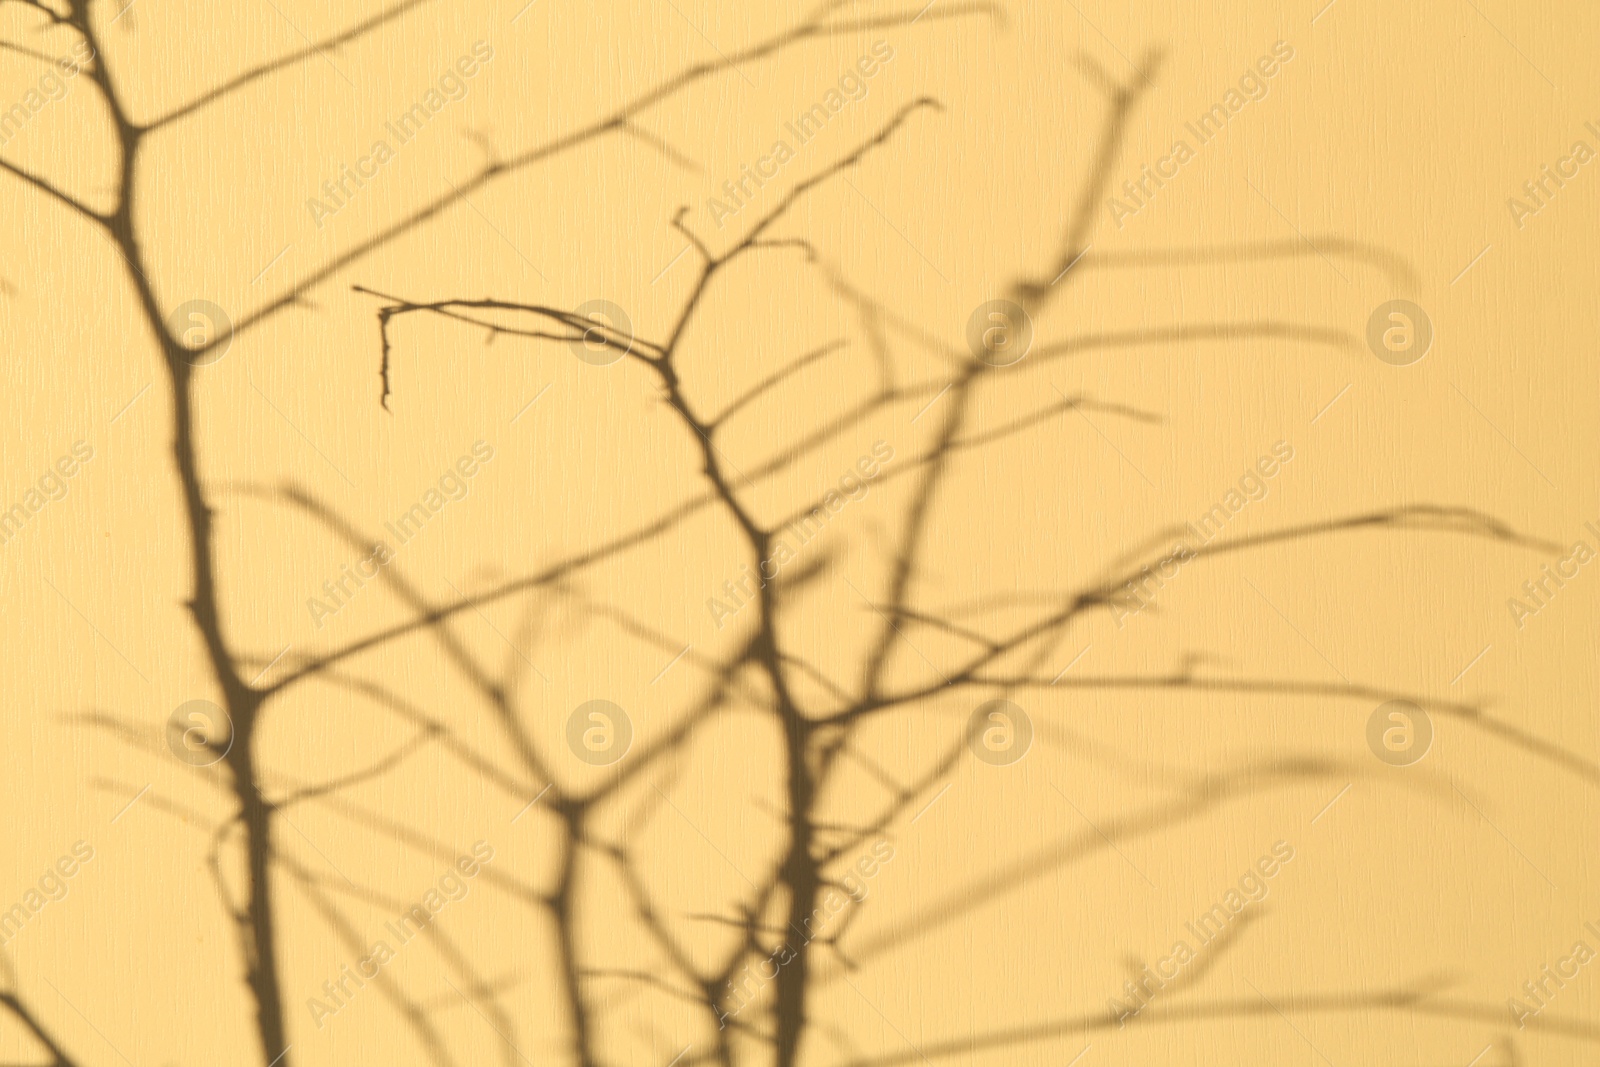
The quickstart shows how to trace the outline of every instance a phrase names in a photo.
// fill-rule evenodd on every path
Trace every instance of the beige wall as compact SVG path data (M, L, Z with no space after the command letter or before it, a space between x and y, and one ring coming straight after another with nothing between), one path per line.
M860 717L810 814L817 824L872 824L898 781L916 788L890 820L843 850L861 901L821 923L799 1060L807 1064L1590 1063L1596 1054L1600 967L1584 966L1521 1028L1506 1002L1582 943L1600 949L1594 631L1600 608L1600 542L1594 359L1598 164L1559 161L1600 148L1593 21L1584 5L1308 3L928 5L841 4L803 39L804 4L431 2L245 84L145 136L132 215L158 306L210 300L244 328L192 381L198 467L214 511L217 596L238 674L259 687L418 615L396 580L449 619L366 650L268 700L252 741L266 795L343 778L402 752L381 774L282 810L274 901L290 1064L572 1061L552 921L528 896L553 890L561 825L551 801L608 786L589 823L592 845L625 842L650 901L689 962L710 972L787 847L785 767L771 672L747 661L702 724L666 753L764 617L725 593L753 558L724 501L676 513L708 491L700 446L641 359L593 366L569 349L420 312L392 319L389 411L380 401L377 291L412 302L488 298L561 309L611 300L645 342L666 343L702 267L672 215L722 255L800 184L827 172L926 95L887 141L803 195L767 234L812 243L740 256L715 276L671 357L687 405L705 421L794 359L841 341L729 418L714 443L734 499L763 525L813 504L861 464L879 471L780 572L776 629L794 702L812 720L859 702L875 644L891 630L877 693L933 692ZM3 948L27 1006L79 1064L263 1064L240 949L206 863L213 832L236 812L228 764L188 767L168 748L175 708L224 696L190 614L192 537L172 459L173 388L129 269L100 228L9 172L0 188L0 505L27 519L0 548L4 816L0 911L22 904L58 859L93 850ZM94 0L100 57L132 122L150 123L259 66L355 28L382 8L279 0L221 6ZM44 63L0 53L0 108L23 107L0 157L101 211L116 204L116 133L89 73L43 83ZM600 1063L694 1063L719 1051L708 1013L635 976L586 978L582 990ZM481 841L493 856L382 971L438 1036L433 1050L375 983L330 1015L307 1003L358 959L292 873L311 871L350 937L370 945ZM683 982L645 932L613 862L590 848L576 870L574 934L582 967ZM1055 685L967 685L973 656L1038 624L1221 503L1226 525L1140 612L1102 604L996 655L985 673ZM1032 309L1033 347L1022 361L966 380L968 317L1024 279L1047 282L1088 245ZM1366 740L1375 708L1402 696L1427 709L1432 743L1419 763L1387 766ZM600 698L625 709L632 747L611 767L588 766L566 741L574 708ZM1024 710L1033 742L1018 762L984 762L962 742L975 708L1001 697ZM1421 306L1434 335L1421 361L1391 366L1368 348L1368 318L1395 298ZM369 554L287 499L296 486L394 558L342 606L321 589ZM71 54L77 36L7 3L0 37L51 57ZM694 64L725 66L630 114L631 128L564 142ZM1179 975L1122 1026L1107 1005L1146 964ZM381 685L449 730L412 749L413 726L347 684ZM1209 946L1186 928L1244 880L1256 896ZM1218 135L1203 144L1188 127L1276 50ZM442 481L463 487L404 544L384 530ZM484 688L498 685L556 789L519 757ZM1546 165L1576 170L1536 213L1507 205ZM434 114L405 144L387 128L449 73ZM828 92L881 40L862 94L829 111ZM0 1060L44 1061L11 1015L0 1020ZM909 528L916 546L902 616L884 621ZM1569 558L1566 583L1517 612L1522 585ZM218 866L236 898L246 875L239 834L227 833ZM577 557L561 580L459 606ZM722 189L757 165L774 174L740 207ZM829 122L804 144L784 125L820 102ZM737 1018L769 1032L776 979ZM1137 201L1121 188L1159 163L1171 176ZM360 164L371 175L335 200L318 188ZM638 542L592 561L582 554L642 529ZM763 1062L771 1053L745 1035L729 1055ZM501 310L486 321L528 329L535 314ZM782 928L781 889L760 921Z

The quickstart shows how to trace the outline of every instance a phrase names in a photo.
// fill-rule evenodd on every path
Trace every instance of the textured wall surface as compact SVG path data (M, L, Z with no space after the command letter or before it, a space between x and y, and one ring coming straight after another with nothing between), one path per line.
M1600 26L1589 3L1224 0L1220 3L627 0L340 0L0 0L0 682L0 1063L83 1065L892 1065L1589 1064L1600 1060L1600 784L1595 627L1600 611L1595 242L1600 236Z

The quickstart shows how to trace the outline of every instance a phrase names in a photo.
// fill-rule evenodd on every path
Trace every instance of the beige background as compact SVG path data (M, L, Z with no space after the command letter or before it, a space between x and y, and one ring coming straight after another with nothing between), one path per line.
M375 289L416 301L490 297L569 309L602 297L624 307L641 337L664 340L699 268L672 214L720 251L788 190L848 154L919 96L938 98L860 164L810 193L772 232L813 242L817 266L792 249L747 257L716 278L676 358L686 395L708 415L802 352L847 342L730 421L717 444L732 469L749 471L872 393L881 374L869 326L828 282L834 273L922 332L891 331L886 361L908 395L738 493L771 519L822 495L880 439L895 449L890 472L800 556L829 566L785 607L785 645L849 689L858 685L923 454L941 427L970 312L1021 277L1051 277L1109 106L1079 54L1122 82L1148 49L1166 59L1129 116L1112 183L1133 178L1280 39L1296 57L1120 230L1098 195L1088 251L1036 318L1036 351L973 392L965 434L1046 412L1025 431L958 455L937 494L911 601L993 635L1009 632L1168 525L1200 516L1281 439L1296 455L1227 529L1243 536L1411 504L1474 508L1538 539L1596 545L1594 312L1600 183L1592 163L1519 230L1505 202L1600 120L1594 19L1584 4L1441 3L1005 4L1002 17L964 5L842 5L831 18L893 22L795 42L702 80L636 116L645 138L612 133L503 176L348 263L339 258L499 159L560 139L695 63L716 64L805 20L801 4L430 2L255 82L148 136L134 216L161 304L209 299L238 321L309 280L301 301L245 330L195 381L200 469L212 496L224 624L247 681L287 648L263 679L410 617L394 591L372 585L318 630L305 602L362 553L262 491L294 482L375 537L480 439L495 456L386 571L443 605L617 537L705 490L696 443L638 362L592 367L568 351L418 314L394 320L391 412L380 407ZM840 945L859 970L821 952L803 1063L947 1063L1589 1063L1595 1056L1600 970L1586 968L1523 1030L1505 1003L1598 923L1594 624L1600 614L1600 568L1590 565L1519 630L1505 603L1555 555L1535 547L1435 530L1372 529L1299 539L1193 564L1137 618L1086 613L1028 665L1063 685L1010 693L1036 724L1032 750L1006 768L963 757L886 830L894 848ZM219 768L199 773L171 757L162 730L176 706L220 695L189 615L189 539L171 459L172 390L118 253L97 229L8 174L0 176L1 495L7 508L80 438L94 458L0 552L6 844L0 852L0 910L81 839L96 855L5 949L26 999L80 1064L260 1064L238 949L204 863L211 830L234 811ZM604 781L563 742L571 709L600 697L628 710L636 754L685 719L752 624L752 607L718 630L706 605L749 559L727 514L710 509L553 587L454 615L448 629L491 672L509 671L519 715L566 790ZM630 841L664 919L703 964L732 943L725 923L781 855L783 774L766 688L747 670L722 716L595 818L598 834ZM285 854L329 881L416 901L451 861L350 817L353 803L459 852L489 841L493 872L548 889L557 820L492 782L431 744L335 802L296 805L277 829ZM505 1012L498 1024L452 991L469 981L428 944L408 945L388 969L462 1062L570 1062L548 921L482 876L437 919ZM355 27L380 8L281 1L218 5L90 5L113 79L135 121L151 121L244 71ZM374 989L317 1027L305 1002L353 956L285 876L278 891L289 1063L426 1063L430 1056ZM408 728L350 691L307 681L267 705L257 748L269 792L349 775L407 743ZM1201 679L1289 679L1462 703L1549 746L1543 753L1443 713L1427 758L1406 770L1382 765L1363 737L1375 697L1103 688L1068 681L1182 671ZM1165 992L1129 1026L1106 1025L1106 1002L1280 839L1296 849L1249 928L1187 988ZM349 660L348 675L390 685L516 779L506 739L439 643L419 634ZM115 191L112 131L83 74L0 152L101 208ZM602 1063L695 1062L713 1048L706 1016L636 979L586 985ZM881 37L895 58L721 230L705 204ZM480 39L495 57L320 230L306 203ZM991 690L965 687L872 719L857 742L905 781L933 766ZM583 881L578 926L587 966L665 973L604 862ZM1094 335L1249 321L1299 324L1325 336L1150 341L1047 358L1048 345ZM1368 314L1396 296L1422 305L1436 334L1422 362L1391 368L1365 349ZM972 654L967 639L908 624L888 684L925 686ZM826 819L867 821L886 798L868 773L847 764L825 796ZM55 56L74 41L21 4L3 5L0 35ZM42 66L0 54L0 107L24 98ZM372 940L396 910L340 897L353 928ZM1294 252L1269 258L1165 255L1244 241ZM4 1018L0 1058L43 1063L38 1046ZM1151 413L1059 411L1061 393ZM799 703L820 714L833 700L801 678Z

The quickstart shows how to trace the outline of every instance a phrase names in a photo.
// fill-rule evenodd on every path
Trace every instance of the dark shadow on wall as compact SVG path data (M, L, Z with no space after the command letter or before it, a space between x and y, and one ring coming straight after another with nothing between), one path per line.
M979 872L898 924L846 942L852 925L814 937L809 923L827 894L843 887L840 859L911 818L966 758L962 732L910 779L896 778L866 746L867 726L890 714L933 715L940 700L1001 698L1047 685L1043 665L1072 627L1111 605L1118 589L1152 560L1167 531L1145 536L1091 584L1046 597L1026 622L1001 629L922 602L938 547L930 532L962 459L1037 429L1064 411L1089 411L1151 423L1156 414L1086 395L1060 398L995 430L973 429L975 406L1001 370L979 352L947 343L846 279L807 238L782 231L797 204L895 145L900 131L941 111L935 99L917 98L853 150L798 183L727 251L714 253L678 214L670 221L698 253L699 274L673 319L656 338L629 335L564 309L509 298L405 297L355 287L378 298L380 403L387 404L408 317L423 314L535 346L586 341L616 348L656 385L694 452L700 488L673 507L536 571L473 593L440 598L398 565L381 573L405 620L286 666L262 685L268 658L243 655L228 638L211 528L218 498L293 508L349 547L370 547L375 533L306 486L244 484L220 493L202 477L203 450L194 433L193 351L167 328L135 222L137 155L143 140L306 57L306 50L247 71L156 120L137 122L119 94L86 1L58 8L22 0L44 24L76 34L94 50L89 75L115 128L122 169L114 210L99 212L53 181L0 160L0 168L110 237L124 261L173 392L173 466L183 492L191 574L188 607L232 725L216 766L198 772L230 814L221 819L155 794L153 808L210 834L206 857L241 959L262 1067L289 1067L291 1047L281 963L282 888L292 887L321 926L351 952L363 949L353 904L405 905L393 890L330 875L278 829L290 808L313 804L363 830L444 861L456 855L450 843L355 796L424 752L437 752L521 804L538 802L550 826L552 862L539 885L487 869L484 883L536 916L552 950L517 974L490 975L436 925L427 934L461 998L418 996L386 978L378 989L430 1063L459 1063L439 1016L466 1001L496 1033L502 1062L518 1063L525 1024L504 1002L535 971L551 976L570 1059L583 1067L616 1063L608 988L692 1006L701 1026L676 1064L767 1062L786 1067L815 1056L811 1035L832 1029L816 1008L818 990L872 958L990 905L1027 881L1057 876L1127 839L1161 832L1279 787L1358 773L1330 756L1287 755L1186 784L1170 802L1132 807L1094 832L1070 835L1012 863ZM678 533L689 519L709 512L736 531L753 567L771 558L777 532L818 500L769 517L750 492L886 410L914 410L941 396L926 449L884 476L907 487L854 679L835 679L794 651L788 629L797 595L831 576L827 559L761 586L741 640L726 656L684 655L702 679L694 704L596 786L571 785L518 694L531 660L492 664L453 628L466 614L509 601L521 609L518 649L535 638L542 605L562 602L644 644L675 653L678 641L629 607L586 595L584 574ZM713 416L703 415L678 359L713 287L732 265L815 268L860 320L877 373L877 389L770 455L735 467L720 442L728 425L807 368L844 355L837 343L794 356ZM732 912L675 917L659 901L641 844L683 778L686 757L725 716L754 709L773 727L773 773L782 784L776 861L751 882ZM1105 103L1086 178L1047 270L1019 273L1006 295L1033 317L1092 270L1139 270L1338 257L1404 276L1405 266L1387 251L1333 238L1122 254L1090 254L1094 221L1133 114L1161 65L1151 51L1121 80L1083 56L1077 62ZM637 117L706 79L842 32L996 13L980 3L845 19L838 1L818 5L795 28L718 61L690 66L602 119L504 159L493 156L449 195L422 205L243 317L217 345L306 300L312 289L442 216L472 192L608 135L647 140ZM1202 677L1190 662L1168 673L1068 680L1060 689L1284 696L1339 702L1409 698L1594 785L1600 774L1592 761L1464 703L1445 703L1377 684L1332 685L1298 678ZM406 741L335 778L311 782L263 764L257 742L263 717L283 699L368 701L411 729ZM1138 1026L1217 1019L1274 1021L1280 1013L1389 1011L1478 1022L1505 1019L1501 1008L1441 997L1432 986L1403 983L1388 991L1164 1003L1140 1017ZM1084 332L1038 346L1036 360L1252 338L1352 351L1360 342L1346 330L1261 318L1122 332ZM1541 544L1472 509L1427 505L1344 516L1201 547L1202 559L1357 531L1447 533L1536 548ZM498 747L468 740L455 715L420 706L385 680L359 673L364 657L401 647L433 651L498 729ZM853 1059L859 1067L957 1057L1073 1037L1119 1024L1098 1009L1026 1026L924 1044L903 1056ZM621 891L650 966L620 969L585 959L586 892L605 881ZM919 629L935 630L970 646L953 668L903 683ZM0 1003L57 1065L75 1065L7 972ZM97 712L74 720L161 757L161 741L138 724ZM841 815L833 807L846 767L870 770L883 795ZM941 369L932 379L900 383L891 356L899 345L921 352ZM787 956L757 1000L748 1001L734 979L777 952ZM335 47L376 31L419 5L411 0L312 47ZM1533 1028L1593 1044L1600 1029L1550 1017ZM244 885L230 886L224 852L240 857ZM616 810L626 811L626 836L606 832ZM677 1039L656 1050L666 1063Z

